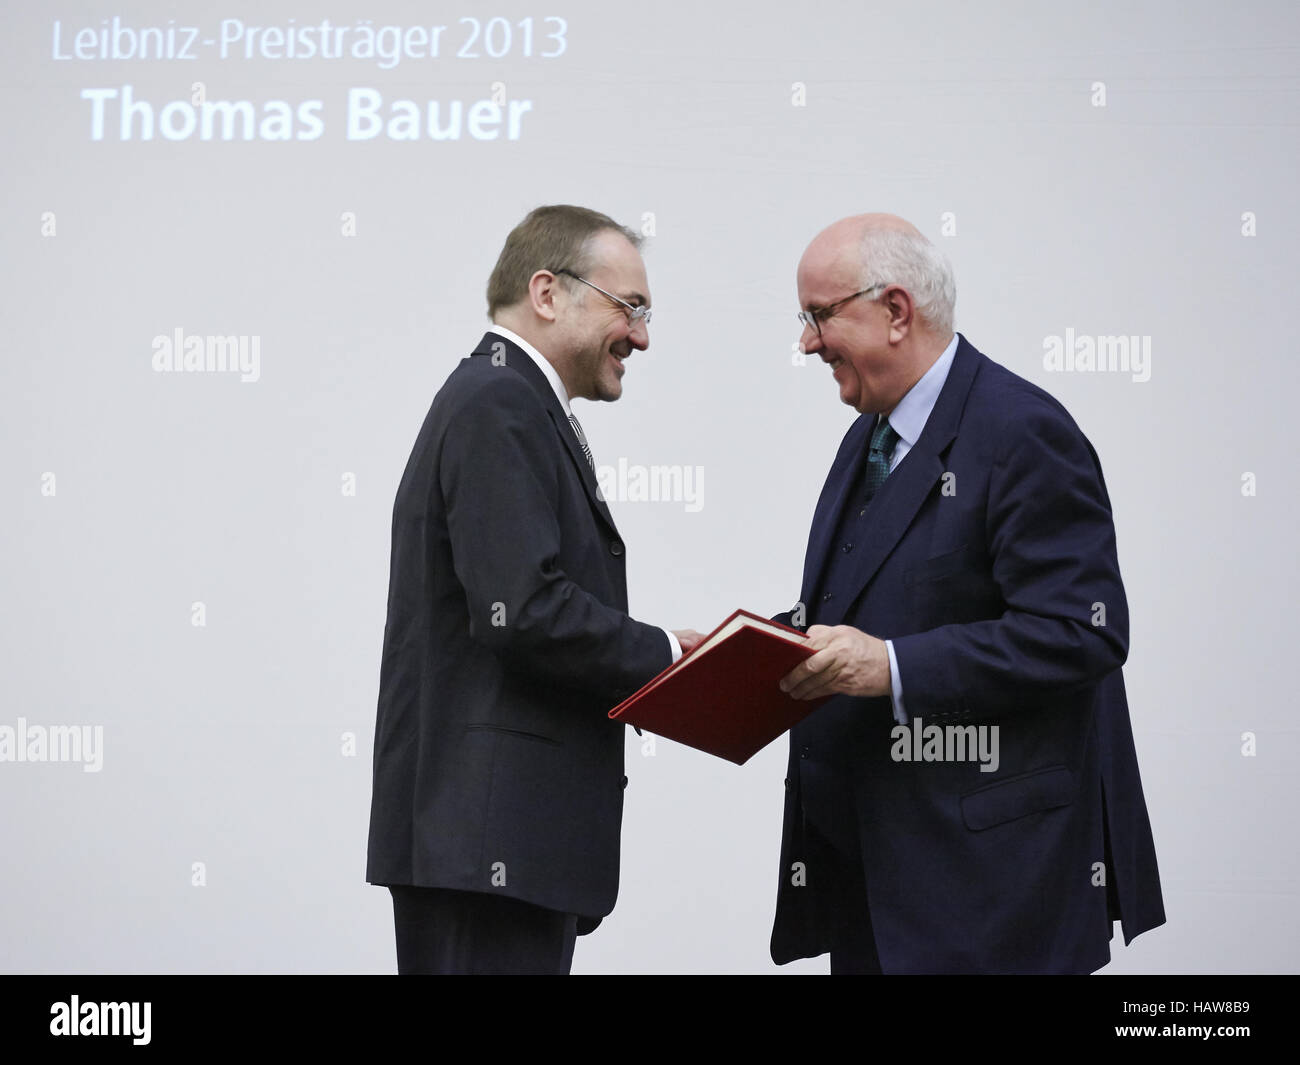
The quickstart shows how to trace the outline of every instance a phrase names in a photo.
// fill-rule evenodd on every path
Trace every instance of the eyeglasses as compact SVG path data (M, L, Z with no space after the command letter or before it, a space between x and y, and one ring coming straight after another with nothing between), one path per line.
M551 269L552 273L565 275L591 287L624 308L628 313L628 320L630 325L635 325L638 321L643 322L648 328L652 312L650 307L633 305L597 286L573 272L566 269Z
M881 282L839 300L825 307L811 310L797 312L797 318L806 327L813 328L821 339L821 326L828 320L842 307L854 299L880 289L887 288L889 283Z

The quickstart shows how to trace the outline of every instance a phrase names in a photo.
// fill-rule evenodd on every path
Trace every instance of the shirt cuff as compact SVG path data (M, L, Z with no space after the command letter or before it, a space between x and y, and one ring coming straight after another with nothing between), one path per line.
M682 657L683 652L679 641L671 630L663 629L669 641L672 658L672 664L674 664Z
M891 680L891 689L894 719L898 724L907 725L909 721L904 706L902 684L892 640L886 640L885 643L889 660Z

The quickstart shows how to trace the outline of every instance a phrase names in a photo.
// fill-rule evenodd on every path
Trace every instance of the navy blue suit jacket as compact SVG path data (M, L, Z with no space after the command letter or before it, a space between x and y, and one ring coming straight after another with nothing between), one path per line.
M1128 653L1128 612L1118 564L1111 508L1096 453L1064 408L1046 392L986 358L963 337L925 430L870 502L865 532L831 582L825 575L842 506L856 499L874 416L862 415L849 429L831 468L813 518L801 593L807 624L851 625L894 644L907 714L923 726L998 726L999 766L983 773L978 761L897 761L891 700L835 696L792 731L777 910L770 950L777 963L827 952L829 943L817 917L817 893L826 886L804 831L809 824L840 850L861 857L878 955L884 972L1090 972L1108 962L1112 920L1121 919L1125 941L1165 921L1156 860L1139 774L1121 670Z

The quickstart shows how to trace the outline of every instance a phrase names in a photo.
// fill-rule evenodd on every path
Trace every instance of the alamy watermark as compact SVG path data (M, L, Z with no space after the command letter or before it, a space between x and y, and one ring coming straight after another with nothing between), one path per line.
M620 502L663 502L682 503L686 512L695 513L703 509L704 501L704 470L703 466L655 465L650 466L629 464L626 458L619 458L616 465L600 465L595 469L600 495L605 501Z
M1043 367L1047 372L1092 372L1129 373L1134 382L1143 383L1149 380L1151 375L1151 336L1078 335L1072 327L1065 329L1065 336L1051 335L1044 337Z
M995 772L1000 764L998 725L924 725L922 718L918 716L908 725L895 725L891 730L891 759L897 762L946 762L979 761L981 772Z
M103 764L103 725L46 725L29 724L26 718L18 717L16 726L0 725L0 762L80 762L84 772L100 772Z
M254 383L260 379L260 335L186 335L179 325L171 334L160 334L152 339L152 369L159 373L238 373L242 383Z
M95 1036L130 1037L134 1045L148 1045L151 1040L151 1002L82 1002L78 995L72 995L69 1001L52 1002L49 1030L52 1036Z

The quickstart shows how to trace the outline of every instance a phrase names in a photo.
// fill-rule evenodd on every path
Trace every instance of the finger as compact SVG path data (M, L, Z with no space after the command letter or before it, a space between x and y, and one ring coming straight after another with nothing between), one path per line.
M824 648L834 636L834 630L828 626L816 625L809 628L806 634L808 638L806 645L816 650Z
M784 692L789 692L793 690L807 679L809 674L805 663L800 663L780 680L778 687Z
M791 697L801 700L809 700L835 693L834 677L827 674L821 674L810 678L790 692Z
M801 665L807 668L807 675L821 674L835 665L837 657L836 651L831 648L823 648L807 658Z
M836 679L841 669L831 658L825 658L826 667L811 672L790 690L790 694L797 699L804 699L813 698L826 693L833 689Z
M823 651L819 651L807 658L787 674L780 684L783 691L790 691L828 667L834 658Z

